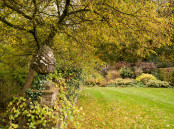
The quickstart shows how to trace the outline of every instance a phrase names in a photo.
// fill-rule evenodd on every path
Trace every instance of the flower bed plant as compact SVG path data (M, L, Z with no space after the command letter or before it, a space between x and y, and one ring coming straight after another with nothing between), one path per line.
M157 80L156 77L150 74L144 74L143 72L143 74L137 77L136 80L138 82L146 83L147 81L152 80Z
M172 86L167 82L165 81L156 80L150 80L146 83L147 87L158 88L168 88Z
M133 72L131 68L127 67L124 67L120 69L120 73L123 78L132 78L133 76Z

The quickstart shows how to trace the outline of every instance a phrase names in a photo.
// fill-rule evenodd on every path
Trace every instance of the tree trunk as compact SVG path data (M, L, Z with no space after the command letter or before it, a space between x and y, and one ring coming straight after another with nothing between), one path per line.
M27 76L27 78L24 85L22 92L22 96L24 96L25 92L26 92L27 88L30 88L33 80L34 79L35 71L31 68L30 67L29 72Z

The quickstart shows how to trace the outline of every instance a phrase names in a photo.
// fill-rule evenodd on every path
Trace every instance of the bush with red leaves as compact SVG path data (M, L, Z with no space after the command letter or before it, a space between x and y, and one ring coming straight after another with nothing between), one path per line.
M130 67L132 65L129 63L124 61L120 61L118 62L114 65L112 67L113 70L119 70L124 67Z
M151 71L157 70L157 69L156 65L152 62L137 62L135 65L135 67L140 68L142 69L144 73L151 73Z

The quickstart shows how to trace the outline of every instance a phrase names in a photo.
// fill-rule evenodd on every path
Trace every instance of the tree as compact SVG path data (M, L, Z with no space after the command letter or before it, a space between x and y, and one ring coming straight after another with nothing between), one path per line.
M4 43L9 45L17 43L18 45L11 48L21 49L23 46L26 51L21 51L23 55L30 54L30 56L37 52L41 46L45 44L53 48L58 55L61 56L63 50L63 56L71 60L75 59L76 64L78 60L77 57L84 58L86 62L90 61L86 59L89 56L93 57L98 60L98 58L104 56L102 51L106 50L106 52L111 54L104 55L107 57L102 60L109 62L112 60L111 55L116 49L102 49L101 45L106 47L111 44L111 48L115 46L118 53L123 50L126 52L123 47L128 48L134 44L136 44L136 48L131 50L132 52L136 51L136 56L142 57L147 55L150 53L155 53L154 48L164 46L167 44L171 44L170 38L173 33L173 24L171 19L160 16L157 10L162 6L153 1L136 1L126 0L128 1L120 0L48 0L2 0L0 3L0 11L1 9L0 17L1 25L6 32L0 32L9 36L9 38L5 37L1 38ZM31 71L30 75L35 71Z

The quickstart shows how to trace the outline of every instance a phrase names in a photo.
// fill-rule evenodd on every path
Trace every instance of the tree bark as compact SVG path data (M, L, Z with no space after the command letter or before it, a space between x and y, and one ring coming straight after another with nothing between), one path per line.
M34 79L35 71L31 68L30 67L29 72L27 76L27 78L24 85L22 92L22 96L24 96L25 92L26 92L27 88L30 88L33 80Z

